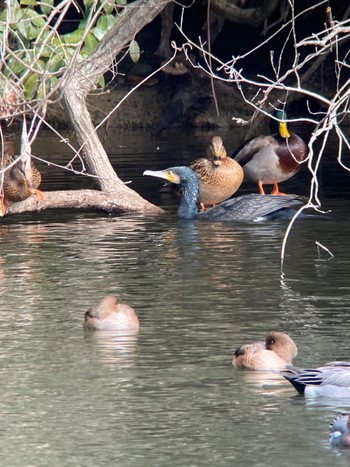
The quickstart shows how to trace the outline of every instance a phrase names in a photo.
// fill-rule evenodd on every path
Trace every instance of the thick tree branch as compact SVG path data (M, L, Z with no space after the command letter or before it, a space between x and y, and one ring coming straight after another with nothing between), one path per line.
M109 213L135 212L145 214L161 214L163 210L147 202L141 206L135 206L129 196L123 194L109 193L93 190L84 189L82 190L72 190L45 192L43 200L38 200L34 195L24 201L11 204L8 210L8 214L15 214L27 212L37 212L48 209L87 209L103 211Z
M86 94L95 87L96 81L107 71L117 55L122 51L136 35L139 31L154 19L164 9L167 4L172 2L172 0L137 0L126 7L124 12L118 21L101 40L98 47L88 59L80 64L72 70L72 74L75 75L79 85L79 93ZM71 84L71 77L68 73L67 85Z
M73 67L66 76L61 85L62 95L69 117L73 124L84 161L90 173L99 177L99 185L103 191L118 194L118 199L125 201L126 205L142 211L149 210L151 205L135 192L126 186L119 178L113 169L97 134L86 105L86 99L88 92L94 88L96 82L109 68L117 55L135 36L144 26L154 19L171 0L140 0L134 2L125 8L125 11L118 22L105 36L101 41L95 52L85 61Z

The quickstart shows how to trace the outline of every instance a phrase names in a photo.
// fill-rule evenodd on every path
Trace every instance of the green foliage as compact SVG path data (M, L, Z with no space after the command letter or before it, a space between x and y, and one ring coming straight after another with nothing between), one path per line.
M90 32L86 35L83 48L81 49L81 53L82 55L87 57L88 56L97 48L99 42L98 41L92 32Z
M129 51L130 57L134 63L137 63L140 57L140 49L138 43L134 40L132 40L129 47Z
M22 83L26 99L39 99L46 96L58 83L60 78L69 65L73 57L79 61L88 57L96 50L100 41L105 35L118 21L119 7L126 4L128 0L84 0L81 20L74 30L65 34L60 34L55 23L60 18L60 25L62 22L60 16L62 9L60 1L54 4L54 0L8 0L7 5L0 13L0 36L4 45L5 54L2 58L3 65L2 72L6 78ZM130 47L130 55L135 62L139 59L140 51L137 42L133 41ZM103 75L98 81L99 86L104 87L105 83Z
M42 13L47 16L51 13L54 5L54 0L43 0L42 4L41 2L39 7Z

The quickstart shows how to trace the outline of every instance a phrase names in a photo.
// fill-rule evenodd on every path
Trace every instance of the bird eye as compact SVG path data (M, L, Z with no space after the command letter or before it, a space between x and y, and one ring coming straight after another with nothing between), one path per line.
M241 356L245 354L245 350L242 346L240 347L239 347L235 350L234 355L236 357L237 357Z

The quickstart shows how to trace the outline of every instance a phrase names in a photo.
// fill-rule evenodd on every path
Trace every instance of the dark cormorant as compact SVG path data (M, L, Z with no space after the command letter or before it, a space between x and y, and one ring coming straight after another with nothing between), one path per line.
M182 189L182 196L178 211L178 217L185 219L195 219L211 221L258 221L270 219L291 217L291 208L300 207L303 203L297 195L285 195L283 196L251 194L241 196L230 199L214 207L203 212L198 212L197 203L199 191L199 179L193 170L184 166L181 166L159 171L146 171L142 174L164 179L173 183L180 185ZM292 212L295 213L294 208Z

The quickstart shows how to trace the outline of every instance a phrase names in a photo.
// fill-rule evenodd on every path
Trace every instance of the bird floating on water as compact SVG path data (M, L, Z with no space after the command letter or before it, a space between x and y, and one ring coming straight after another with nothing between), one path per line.
M259 341L248 344L244 344L237 348L234 354L232 362L233 366L237 368L244 369L261 371L272 370L277 370L284 369L286 365L291 364L294 358L296 357L298 350L296 345L292 338L287 333L276 331L272 331L266 334L265 341Z
M331 445L335 447L350 447L350 415L349 414L345 415L340 415L334 419L332 423L329 428L329 440Z
M180 166L158 171L147 170L142 174L163 179L179 185L182 189L182 196L178 210L178 217L185 219L194 219L210 221L262 221L262 220L291 217L291 209L293 214L295 213L295 208L304 204L300 197L293 195L278 196L266 195L263 197L258 194L250 194L241 196L227 200L220 204L203 212L199 212L196 204L199 193L199 181L198 177L194 171L188 167L184 166Z
M238 189L242 183L244 175L243 170L239 163L228 157L222 138L219 136L213 136L207 150L207 158L199 158L190 163L189 166L197 175L199 179L199 194L197 202L199 203L202 210L204 210L205 206L218 204L232 196Z
M346 397L350 398L350 362L335 361L320 367L311 369L302 369L293 366L282 372L283 377L289 381L299 393L307 397L318 397L316 396L336 398L341 397Z
M284 194L279 191L278 184L294 176L300 169L302 164L307 158L308 151L307 146L303 140L296 134L289 131L287 125L287 113L281 110L277 110L274 114L274 118L270 120L270 128L271 134L258 136L245 143L242 148L238 148L232 156L242 166L244 173L246 179L257 182L260 194L265 194L263 184L273 184L274 188L271 194L277 195Z
M116 331L126 333L133 333L139 331L139 320L135 312L135 310L128 305L119 303L119 299L111 294L102 299L100 303L96 306L91 307L85 314L84 323L84 329L97 330Z

